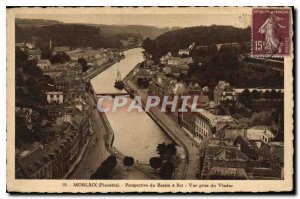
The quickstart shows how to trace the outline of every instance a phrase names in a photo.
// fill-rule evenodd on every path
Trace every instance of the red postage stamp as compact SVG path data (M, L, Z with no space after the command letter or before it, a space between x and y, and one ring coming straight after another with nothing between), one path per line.
M252 17L252 52L253 56L284 56L290 54L290 43L291 37L290 30L290 9L285 9L260 8L256 9L253 9Z

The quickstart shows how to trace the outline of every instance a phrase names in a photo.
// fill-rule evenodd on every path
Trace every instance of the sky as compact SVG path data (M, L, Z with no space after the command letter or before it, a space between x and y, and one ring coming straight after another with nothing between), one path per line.
M24 14L17 16L18 18L33 19L47 19L60 21L66 23L81 23L96 24L119 25L144 25L160 27L183 27L202 26L219 25L229 25L244 28L250 25L250 16L244 16L240 14L76 14L78 15L70 14Z

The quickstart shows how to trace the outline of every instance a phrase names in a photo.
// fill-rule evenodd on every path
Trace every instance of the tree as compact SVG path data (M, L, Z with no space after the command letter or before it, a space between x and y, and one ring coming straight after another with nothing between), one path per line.
M70 59L69 55L68 55L65 53L59 53L55 55L53 55L50 59L51 63L53 64L60 63L62 64L67 62L71 60Z
M157 149L157 151L161 158L164 159L169 160L172 156L176 155L177 151L175 144L171 144L161 143L163 144L158 144Z
M115 168L117 164L117 161L115 156L114 155L110 155L107 159L108 160L106 160L108 165L113 168Z
M260 99L261 97L261 92L256 91L258 90L253 90L251 93L251 98L254 99Z
M150 165L155 171L156 174L156 170L160 168L162 165L162 159L159 157L152 157L149 161Z
M84 58L80 58L79 57L78 62L82 67L82 72L86 72L89 68L88 68L86 59Z
M168 144L166 150L166 155L170 157L173 156L175 156L177 152L177 148L176 148L175 144Z
M248 108L251 108L252 101L251 96L251 94L249 90L247 89L245 89L239 96L239 102L241 103Z
M157 149L157 153L161 156L159 157L163 158L165 152L166 144L164 141L162 144L158 144Z
M127 166L127 170L130 166L133 166L134 162L134 158L133 157L125 156L123 160L124 167L125 166Z
M110 174L116 166L117 165L117 161L115 156L114 155L110 155L104 162L103 161L100 167L91 175L90 179L109 179L110 175Z
M160 170L160 175L162 179L172 179L173 177L173 176L175 169L172 163L170 162L166 162L162 167Z

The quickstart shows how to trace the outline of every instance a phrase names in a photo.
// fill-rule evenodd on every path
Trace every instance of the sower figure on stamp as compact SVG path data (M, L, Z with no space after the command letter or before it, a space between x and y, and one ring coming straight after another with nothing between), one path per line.
M278 23L278 21L282 20L282 18L275 16L273 12L271 12L268 19L265 22L260 28L258 33L265 34L266 47L270 54L271 54L275 53L278 48L278 53L281 53L282 49L281 50L282 44L282 43L280 39L276 33L277 28L286 28L286 26L284 26Z

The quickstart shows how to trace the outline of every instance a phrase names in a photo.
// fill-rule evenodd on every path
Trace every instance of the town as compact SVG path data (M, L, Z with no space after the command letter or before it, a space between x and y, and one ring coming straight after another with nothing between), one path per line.
M58 45L50 35L46 43L48 50L41 50L41 45L33 39L15 43L16 66L15 70L16 88L15 116L16 124L15 175L17 179L86 179L125 179L129 177L136 179L219 179L242 180L267 179L283 179L284 161L284 118L283 59L250 57L250 41L226 42L203 45L194 40L181 48L170 49L166 46L156 46L161 36L156 40L130 36L120 39L121 47L104 47L70 46ZM116 81L111 98L117 99L119 94L134 101L140 100L139 104L149 119L165 133L167 138L157 140L149 150L153 152L146 158L134 157L114 144L119 139L116 131L115 122L111 122L111 115L97 110L97 100L108 93L100 93L94 87L92 79L111 69L116 66ZM132 69L121 78L122 63L128 59L127 53L137 49L142 52L143 60L134 65L130 62ZM150 101L156 107L147 105L147 98L153 96L157 98L156 102ZM184 103L187 111L179 111ZM131 128L140 124L134 123ZM136 175L128 175L132 171ZM199 111L192 111L195 107ZM193 100L196 96L197 103Z

